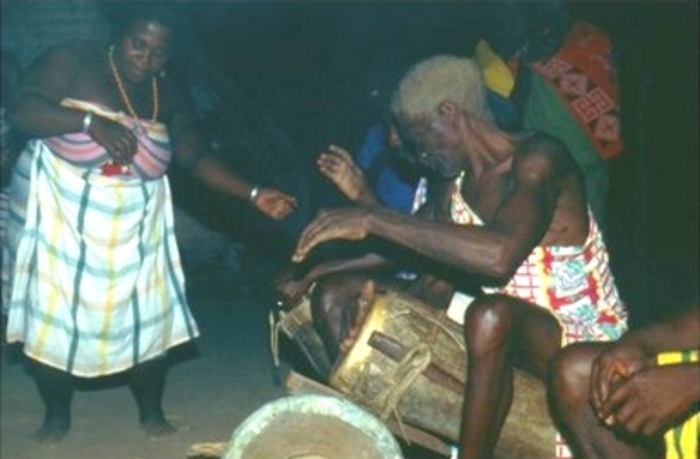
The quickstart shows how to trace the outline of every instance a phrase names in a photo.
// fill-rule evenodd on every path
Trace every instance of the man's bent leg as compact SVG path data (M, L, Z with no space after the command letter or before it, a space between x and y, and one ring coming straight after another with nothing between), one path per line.
M74 379L72 375L66 372L47 366L36 361L30 360L30 369L34 376L38 391L45 407L45 414L42 426L35 434L34 438L39 441L49 443L55 443L61 441L71 429L71 405L74 389Z
M332 361L336 360L340 353L340 345L354 318L359 295L368 276L353 272L330 274L318 280L311 296L312 315L314 326L321 338Z
M512 400L513 371L516 364L544 380L550 359L560 348L561 332L559 325L550 313L541 308L504 295L489 295L478 299L470 305L466 315L464 332L468 355L468 369L460 438L460 458L467 459L487 458L492 456Z
M384 291L391 286L398 287L396 283L392 282L392 277L386 273L369 271L348 271L328 275L318 280L311 297L312 316L315 328L319 334L332 360L337 359L341 352L342 343L348 338L352 339L352 335L358 331L356 327L361 327L375 291Z
M175 432L175 428L166 421L163 410L162 405L168 361L162 356L136 365L129 371L129 387L136 401L139 413L139 419L141 426L149 436L160 436Z
M590 403L589 392L592 364L606 344L582 343L569 346L560 352L552 362L551 381L551 398L552 410L561 430L577 457L589 459L622 458L632 459L662 457L663 453L657 449L664 446L660 440L654 445L633 445L618 436L598 419Z

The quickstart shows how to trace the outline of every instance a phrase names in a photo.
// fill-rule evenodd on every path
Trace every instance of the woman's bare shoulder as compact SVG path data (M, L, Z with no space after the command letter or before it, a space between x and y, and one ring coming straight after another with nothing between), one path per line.
M54 46L45 51L35 62L36 65L41 66L47 65L52 66L64 66L68 65L78 69L95 62L99 58L104 55L106 47L103 43L95 41L74 40L62 43Z

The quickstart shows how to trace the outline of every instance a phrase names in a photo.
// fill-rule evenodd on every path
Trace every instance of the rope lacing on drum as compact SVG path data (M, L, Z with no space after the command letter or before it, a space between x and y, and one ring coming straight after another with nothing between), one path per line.
M392 413L403 431L403 425L398 406L404 394L431 363L432 353L430 347L424 343L420 343L410 350L397 365L392 373L389 377L388 386L376 396L373 403L377 408L380 415L381 419L386 420Z

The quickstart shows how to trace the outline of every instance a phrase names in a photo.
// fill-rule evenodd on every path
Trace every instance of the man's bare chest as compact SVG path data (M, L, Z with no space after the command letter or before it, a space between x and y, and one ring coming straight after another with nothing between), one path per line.
M465 177L461 190L462 197L467 205L486 223L491 220L512 191L513 185L512 175L509 170L498 174L493 174L480 180L471 177Z

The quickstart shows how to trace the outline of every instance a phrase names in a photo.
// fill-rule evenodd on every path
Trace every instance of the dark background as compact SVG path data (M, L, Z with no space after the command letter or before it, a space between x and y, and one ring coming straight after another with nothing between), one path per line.
M373 110L368 97L370 87L388 88L410 63L436 53L471 54L487 20L499 6L480 2L268 2L261 4L218 5L218 9L200 10L198 37L217 66L234 79L254 105L263 109L290 138L306 167L302 168L310 186L311 209L338 203L333 188L313 173L313 161L319 151L331 141L356 148ZM623 295L631 307L633 324L649 320L698 300L698 6L696 2L674 2L592 1L572 3L572 15L589 19L610 33L617 55L626 152L611 162L612 174L608 239L615 273Z
M262 259L275 259L284 265L296 235L320 207L345 204L335 190L315 172L314 158L330 141L355 149L376 113L376 105L369 97L371 88L387 89L411 63L435 53L469 55L500 2L276 1L179 1L171 2L186 12L191 28L180 70L189 75L191 91L210 136L220 147L220 155L253 181L273 185L299 196L300 210L286 222L272 224L242 206L207 196L175 170L172 179L179 183L175 202L192 210L209 224L245 242ZM618 1L574 2L574 15L589 19L610 32L617 53L626 151L611 162L612 172L608 239L615 275L632 312L632 323L640 323L698 300L698 4L694 1ZM3 0L3 7L21 11L62 7L81 8L94 2L86 0L21 1ZM17 35L3 33L3 47L22 52L22 42ZM126 2L101 1L102 9L125 8ZM71 24L63 24L65 37L69 36ZM32 15L13 15L21 20ZM12 23L13 32L23 27ZM48 22L44 27L62 27Z

